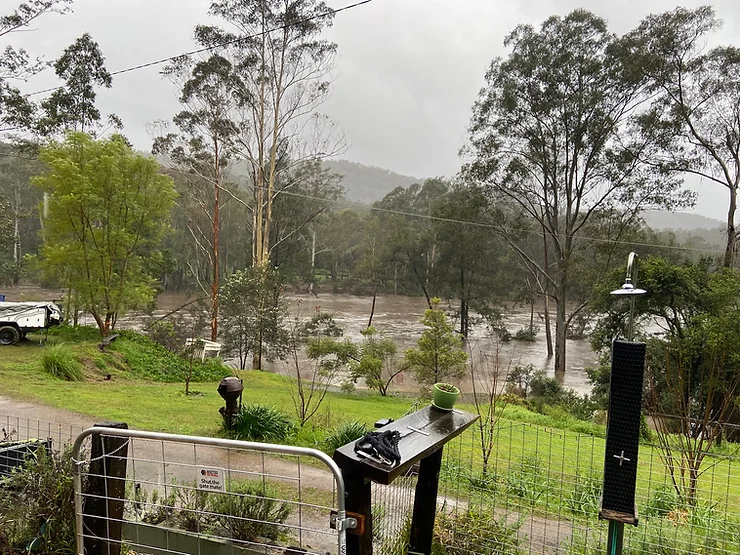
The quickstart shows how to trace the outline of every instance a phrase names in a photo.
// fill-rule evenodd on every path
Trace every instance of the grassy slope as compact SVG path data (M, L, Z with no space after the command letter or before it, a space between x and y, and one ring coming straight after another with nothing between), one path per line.
M34 340L18 346L2 348L0 352L0 394L37 401L96 417L126 422L133 428L202 435L219 434L220 420L218 409L223 403L216 391L218 380L192 384L190 388L201 394L185 398L183 384L147 381L140 376L163 378L163 368L176 368L180 365L139 337L122 336L108 353L102 354L96 349L97 340L93 337L72 338L51 337L52 341L66 340L86 366L87 381L80 383L63 382L47 376L41 371L40 358L45 349ZM510 473L524 459L539 459L545 472L568 489L559 498L565 502L575 476L600 475L603 467L604 428L560 415L554 417L536 414L518 406L509 406L499 421L496 445L491 464L494 474ZM320 447L328 429L344 421L356 419L369 425L379 418L399 418L413 406L413 399L365 394L350 394L329 393L320 411L295 439L296 444ZM245 387L244 401L274 405L292 415L291 382L284 377L259 371L241 372ZM653 496L648 490L648 478L652 473L652 481L659 480L663 470L658 451L644 445L640 454L639 489L643 503ZM455 466L481 468L481 454L477 447L474 429L449 449ZM727 502L740 504L740 463L722 462L711 471L718 477L726 476ZM205 378L210 372L223 373L222 369L208 367L200 370ZM111 373L113 380L105 381L104 375ZM581 433L562 433L562 428ZM710 487L710 481L705 481L702 489Z

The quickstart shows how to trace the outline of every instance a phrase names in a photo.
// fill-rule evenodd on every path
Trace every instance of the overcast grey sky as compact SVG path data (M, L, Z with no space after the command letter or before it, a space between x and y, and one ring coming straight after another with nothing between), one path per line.
M539 24L544 18L583 6L608 20L613 31L623 33L635 26L645 15L675 8L676 0L374 0L369 4L338 14L329 37L339 44L339 60L332 97L322 109L346 130L353 144L343 158L416 176L453 175L459 168L458 150L464 142L471 108L492 57L505 54L503 38L516 25L524 22ZM85 31L99 42L111 71L180 53L193 47L192 27L207 20L207 0L75 0L72 14L46 16L32 31L16 34L12 41L52 60ZM113 89L99 93L100 111L119 114L125 125L125 133L138 148L149 150L151 144L145 124L162 119L170 119L178 109L176 94L170 82L162 80L156 67L115 77ZM712 4L726 23L717 41L740 44L740 0L718 0ZM721 219L727 203L724 189L708 184L703 190L696 212ZM28 92L57 84L52 71L35 77L24 87ZM337 9L353 0L327 0L330 6ZM681 5L694 7L708 2L685 0Z

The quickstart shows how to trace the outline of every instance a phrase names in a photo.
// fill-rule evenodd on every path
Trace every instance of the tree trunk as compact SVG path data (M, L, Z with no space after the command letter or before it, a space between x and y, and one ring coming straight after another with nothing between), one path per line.
M315 230L312 230L311 260L311 270L309 288L309 293L314 293L315 285L315 271L316 249L316 234Z
M530 334L534 329L534 298L533 295L530 299L530 322L529 326Z
M556 299L556 319L555 342L555 374L561 376L565 374L566 366L566 348L567 328L566 305L566 298L565 300L566 288L565 283L561 282L558 286L558 295Z
M220 211L220 184L219 149L217 141L215 147L215 171L214 202L213 225L213 274L211 295L212 299L211 322L211 341L216 341L218 336L218 323L219 307L218 302L220 269L219 250L220 222L219 223Z
M734 264L734 259L736 243L738 238L735 226L735 215L737 207L737 188L730 188L730 200L727 221L727 244L724 259L724 266L728 268L732 268Z
M544 302L544 315L547 351L547 355L548 359L552 357L554 353L550 316L549 303L550 299L548 295L548 287L547 276L542 276L543 282L539 282ZM549 265L549 252L546 232L544 226L542 227L543 235L543 245L544 265L545 271L548 271ZM544 287L542 284L544 281Z
M547 355L548 359L552 357L554 353L553 345L553 341L550 317L550 312L549 308L550 304L550 299L546 292L543 298L544 298L544 318L546 341L547 351Z
M466 299L465 290L465 273L463 264L461 260L460 273L460 330L463 338L467 339L469 332L469 307Z
M377 291L376 289L373 294L373 298L372 302L371 311L367 327L369 329L372 325L373 320L376 307Z
M256 370L262 370L261 364L262 362L263 335L263 329L262 322L260 322L259 336L256 350L255 350L253 358L253 363L252 367Z

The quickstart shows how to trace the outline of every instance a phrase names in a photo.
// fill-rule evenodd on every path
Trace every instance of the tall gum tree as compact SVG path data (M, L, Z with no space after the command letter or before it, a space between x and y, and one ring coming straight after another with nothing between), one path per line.
M555 348L555 372L561 375L566 371L566 340L569 321L586 305L581 304L568 314L573 270L573 256L590 221L595 217L616 208L623 213L633 214L650 207L671 207L691 199L680 188L680 181L656 174L640 162L640 154L647 146L647 140L634 133L631 122L646 99L644 80L625 70L620 39L608 31L604 20L585 10L576 10L564 17L550 17L537 29L530 25L519 25L504 41L511 52L506 59L494 59L486 75L486 82L473 109L469 145L464 151L471 159L465 170L467 177L487 186L494 202L509 218L503 218L498 229L510 245L547 283L547 288L556 305ZM547 241L550 266L546 267L510 233L509 222L522 217L533 219Z
M740 48L725 46L707 49L708 38L722 25L712 8L705 6L692 10L682 8L645 18L637 29L625 36L631 69L645 78L654 97L651 107L640 120L643 133L654 137L659 151L649 161L666 174L691 174L728 189L728 203L726 218L726 243L723 263L725 267L733 267L740 233L735 226L740 180Z
M211 299L211 340L216 341L218 336L220 275L221 269L220 250L222 191L225 187L230 160L233 154L233 137L235 128L230 118L234 103L233 92L237 85L231 63L222 56L216 54L197 62L188 58L179 58L165 68L164 74L181 90L179 99L183 109L173 119L180 133L165 133L154 140L153 153L164 156L187 184L186 194L196 206L197 216L186 211L187 227L198 249L208 260L210 268L208 286L202 286ZM198 272L193 268L192 273L200 283Z
M345 140L333 123L318 112L319 106L328 98L337 45L321 38L322 32L332 24L333 14L323 1L311 0L221 0L211 2L209 14L227 22L227 28L212 26L197 26L195 39L204 46L216 47L218 52L231 61L240 82L234 93L238 105L232 117L237 129L235 136L236 156L246 166L251 199L242 201L252 213L252 266L268 266L273 251L271 227L273 223L275 200L300 183L289 177L295 168L309 161L328 157L344 150Z

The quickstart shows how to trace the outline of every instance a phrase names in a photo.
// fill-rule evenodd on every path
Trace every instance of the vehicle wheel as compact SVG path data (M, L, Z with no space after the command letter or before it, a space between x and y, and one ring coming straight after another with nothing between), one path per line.
M20 338L20 331L14 326L9 325L0 326L0 345L12 345L18 342Z

